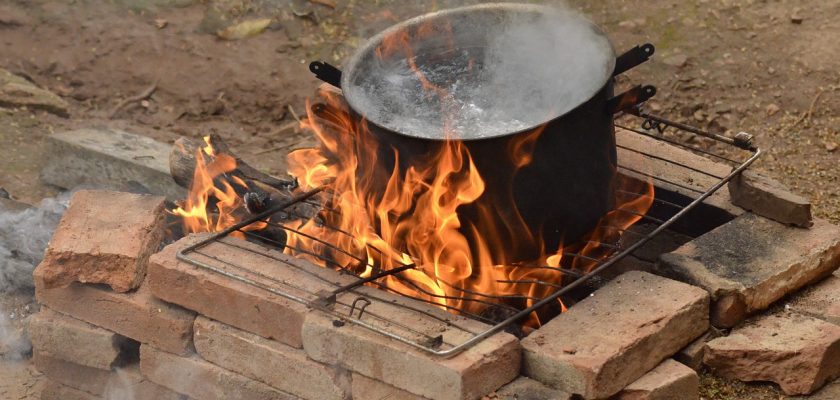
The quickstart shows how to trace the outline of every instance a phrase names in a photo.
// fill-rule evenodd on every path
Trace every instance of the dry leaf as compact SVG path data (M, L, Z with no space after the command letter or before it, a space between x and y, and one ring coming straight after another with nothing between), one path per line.
M166 27L168 23L168 21L164 19L160 18L154 20L155 25L158 29L162 29Z
M217 32L217 34L220 38L228 40L236 40L251 37L259 34L265 30L270 24L272 20L268 18L261 19L247 20L231 26Z

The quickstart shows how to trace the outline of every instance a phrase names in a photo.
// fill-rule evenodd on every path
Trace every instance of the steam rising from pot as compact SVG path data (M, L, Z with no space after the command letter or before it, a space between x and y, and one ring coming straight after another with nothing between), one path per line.
M511 5L515 11L502 13L496 8L474 9L467 13L451 9L445 19L414 19L385 31L372 41L381 51L361 50L359 60L351 60L343 86L349 102L371 122L408 135L432 139L454 138L473 139L498 136L534 127L570 111L587 100L603 86L614 68L615 54L609 41L600 30L579 13L568 8L552 8L540 6Z

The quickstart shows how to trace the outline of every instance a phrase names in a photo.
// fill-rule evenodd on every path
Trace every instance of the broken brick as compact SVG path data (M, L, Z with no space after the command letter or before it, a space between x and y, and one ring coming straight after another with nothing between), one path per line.
M45 288L65 287L72 282L108 284L114 291L125 292L137 288L143 281L149 256L158 249L163 236L164 215L164 197L107 191L81 190L74 194L67 209L53 235L39 268Z

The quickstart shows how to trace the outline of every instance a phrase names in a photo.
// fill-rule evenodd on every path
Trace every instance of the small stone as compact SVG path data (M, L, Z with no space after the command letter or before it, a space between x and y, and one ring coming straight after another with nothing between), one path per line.
M69 105L61 98L55 94L45 89L40 88L23 78L15 75L4 69L0 68L0 107L26 107L34 109L41 109L54 114L64 117L69 117Z
M793 313L785 313L765 316L732 331L729 336L716 339L709 342L706 347L704 361L715 373L723 377L745 381L771 381L777 383L786 394L791 395L811 394L827 382L840 376L840 327L814 318Z
M833 152L837 150L838 149L838 145L836 142L832 141L828 141L824 143L824 145L825 149L829 152Z
M781 108L777 105L772 103L768 105L767 104L766 111L768 116L772 116L779 112Z
M688 56L684 54L677 54L664 58L662 62L667 65L674 67L680 68L686 65L688 60Z
M158 18L154 20L155 24L155 25L158 29L162 29L166 27L168 25L168 21L166 19Z

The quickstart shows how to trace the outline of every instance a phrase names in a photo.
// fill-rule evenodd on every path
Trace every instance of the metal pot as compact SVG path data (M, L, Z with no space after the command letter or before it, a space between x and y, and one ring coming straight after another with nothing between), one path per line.
M542 6L503 3L466 7L432 13L402 22L369 39L346 64L344 73L324 62L313 62L309 68L321 79L341 88L351 111L358 120L364 119L380 146L377 162L387 172L395 165L394 148L398 153L402 171L435 153L446 140L462 140L485 182L485 192L475 203L458 208L459 216L468 226L486 217L487 208L493 210L497 219L508 222L516 220L519 213L531 234L542 238L550 251L562 243L572 243L594 227L602 216L613 208L616 153L613 114L646 100L656 92L652 86L638 87L613 98L614 76L647 60L654 50L652 45L639 46L616 58L611 42L600 29L579 15ZM509 155L512 144L540 127L544 128L533 147L532 162L519 169ZM538 253L541 249L531 247L511 250L521 260Z

